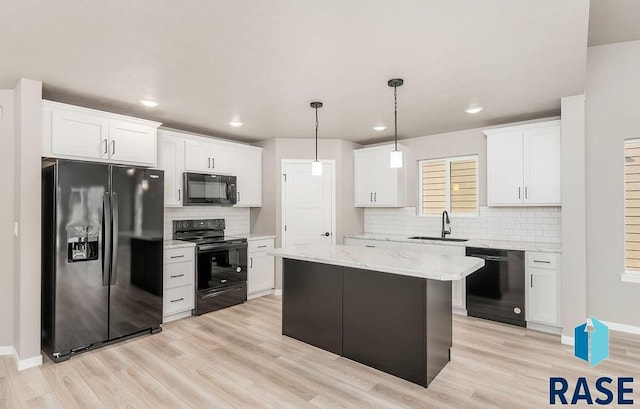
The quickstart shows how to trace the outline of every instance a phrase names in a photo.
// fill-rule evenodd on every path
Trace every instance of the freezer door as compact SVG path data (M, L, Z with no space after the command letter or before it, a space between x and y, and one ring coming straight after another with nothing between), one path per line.
M159 327L162 321L163 293L163 249L164 207L164 176L162 171L139 168L112 166L111 171L112 211L114 227L113 232L113 242L114 250L110 280L110 300L109 339L114 339L144 330Z
M51 187L55 189L55 271L43 271L43 278L56 283L52 286L55 294L52 298L54 323L52 352L64 355L75 349L82 348L108 339L108 294L109 288L106 282L108 272L104 271L105 253L109 251L105 241L105 234L109 232L105 227L105 218L108 224L109 215L108 211L109 199L108 191L109 167L105 165L67 161L59 161L57 165L57 182Z

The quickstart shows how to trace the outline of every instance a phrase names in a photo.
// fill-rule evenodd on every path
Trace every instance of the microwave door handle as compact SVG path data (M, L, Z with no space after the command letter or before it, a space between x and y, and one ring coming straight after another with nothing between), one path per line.
M118 251L119 228L118 224L119 222L118 199L117 194L113 192L112 197L112 204L111 208L112 216L112 252L111 263L112 267L111 270L110 285L115 285L117 282L117 273Z
M105 287L109 285L109 279L111 267L112 248L111 227L112 222L111 213L111 209L109 193L105 193L103 197L102 231L102 264L103 268L102 275L102 286Z

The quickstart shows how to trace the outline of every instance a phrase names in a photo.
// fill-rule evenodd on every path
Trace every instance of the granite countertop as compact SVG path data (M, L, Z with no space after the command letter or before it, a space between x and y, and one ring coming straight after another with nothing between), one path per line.
M561 253L562 249L561 244L555 243L532 242L482 239L472 239L462 242L431 240L426 240L408 239L409 235L377 234L364 233L344 236L347 238L386 241L429 244L454 246L471 247L488 248L509 250L532 251L555 253Z
M176 240L165 240L164 243L164 249L171 249L186 248L195 247L195 243L186 241Z
M309 245L299 245L268 251L269 255L291 259L314 262L382 272L414 277L444 281L460 280L484 266L484 260L473 257L442 255L388 248L370 248L353 246L333 245L329 246Z
M267 239L275 239L275 235L255 234L251 234L247 236L247 240L249 241Z

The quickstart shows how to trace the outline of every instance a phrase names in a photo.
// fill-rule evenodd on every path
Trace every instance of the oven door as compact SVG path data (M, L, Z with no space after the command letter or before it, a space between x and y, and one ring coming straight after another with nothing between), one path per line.
M184 188L185 192L184 196L183 205L232 205L236 204L236 189L236 177L232 176L190 173L184 173Z
M197 290L198 292L227 287L247 282L247 242L231 243L204 245L198 246L197 269Z

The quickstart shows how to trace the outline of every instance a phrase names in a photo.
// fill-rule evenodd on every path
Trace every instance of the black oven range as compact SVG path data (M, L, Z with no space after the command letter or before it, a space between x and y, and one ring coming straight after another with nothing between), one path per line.
M196 292L195 315L199 315L245 302L247 298L247 238L242 238L225 236L225 219L201 219L197 220L173 220L173 239L187 241L196 243Z

